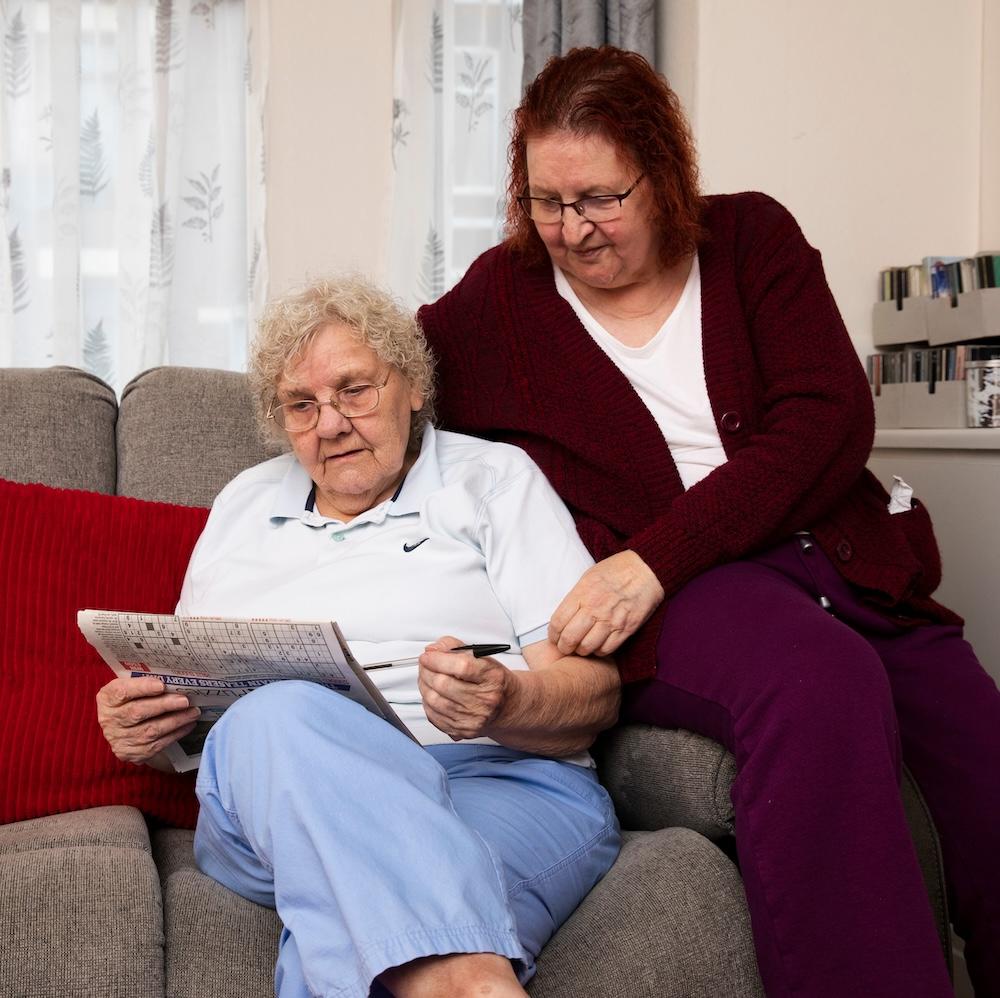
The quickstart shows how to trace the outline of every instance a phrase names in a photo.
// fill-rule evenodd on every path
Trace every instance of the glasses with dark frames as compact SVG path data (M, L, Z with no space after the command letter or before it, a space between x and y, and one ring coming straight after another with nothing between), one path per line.
M614 221L622 215L623 203L636 188L645 175L640 175L626 191L620 194L598 195L585 197L572 202L565 203L553 198L542 198L525 195L517 198L519 205L534 222L544 224L561 222L565 208L572 208L580 217L595 223Z

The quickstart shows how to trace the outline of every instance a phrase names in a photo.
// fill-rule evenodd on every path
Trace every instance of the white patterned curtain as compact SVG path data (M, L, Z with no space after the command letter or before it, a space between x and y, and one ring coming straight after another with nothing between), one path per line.
M564 54L574 47L608 44L637 52L655 66L656 26L656 0L524 0L523 28L524 42L523 85L527 87L551 56Z
M266 0L1 0L3 72L0 82L0 221L0 364L11 366L73 365L86 368L120 389L136 372L165 363L238 369L244 367L250 315L266 294L262 109L267 75Z
M393 185L388 279L394 291L413 306L433 301L454 284L478 255L502 239L504 193L510 112L519 102L522 57L521 0L393 0L394 70L392 135Z

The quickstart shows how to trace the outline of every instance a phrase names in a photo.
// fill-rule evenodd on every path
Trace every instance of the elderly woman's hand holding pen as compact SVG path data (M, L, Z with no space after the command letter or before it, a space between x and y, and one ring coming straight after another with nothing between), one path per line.
M489 656L509 651L510 644L456 643L459 639L447 636L428 646L421 656L367 664L362 667L368 672L419 664L418 684L428 720L456 741L483 736L505 702L510 682L510 670Z
M427 716L431 723L457 741L489 735L493 723L501 714L510 697L514 673L488 654L506 650L510 646L498 645L465 645L458 638L444 637L427 647L419 659L418 684Z
M567 756L586 748L593 740L593 731L607 726L617 714L620 696L616 669L612 660L563 656L550 640L536 641L520 650L529 668L512 670L487 655L506 650L501 646L477 645L465 646L455 637L443 637L427 647L419 659L418 684L428 721L455 741L489 737L510 748L556 756Z

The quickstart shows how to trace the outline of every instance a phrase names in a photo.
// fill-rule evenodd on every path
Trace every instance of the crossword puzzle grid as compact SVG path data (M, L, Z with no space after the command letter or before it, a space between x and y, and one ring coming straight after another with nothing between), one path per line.
M156 670L168 669L179 674L211 672L213 665L239 669L242 674L250 676L301 675L305 666L312 665L316 675L336 681L346 679L333 658L319 626L303 624L230 621L188 620L181 622L172 617L141 618L123 615L121 619L122 633L127 642L128 654L120 657L137 659ZM180 657L182 662L171 661Z

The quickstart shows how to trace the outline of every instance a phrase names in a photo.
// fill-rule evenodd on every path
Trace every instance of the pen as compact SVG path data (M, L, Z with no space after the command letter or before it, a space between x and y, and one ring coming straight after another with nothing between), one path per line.
M450 651L471 651L474 658L480 658L508 651L510 648L510 644L470 644L453 647Z
M509 650L510 644L468 644L454 647L449 651L471 651L475 658L480 658L504 652ZM411 665L418 662L419 656L405 659L392 660L364 665L363 670L369 671L397 666Z

